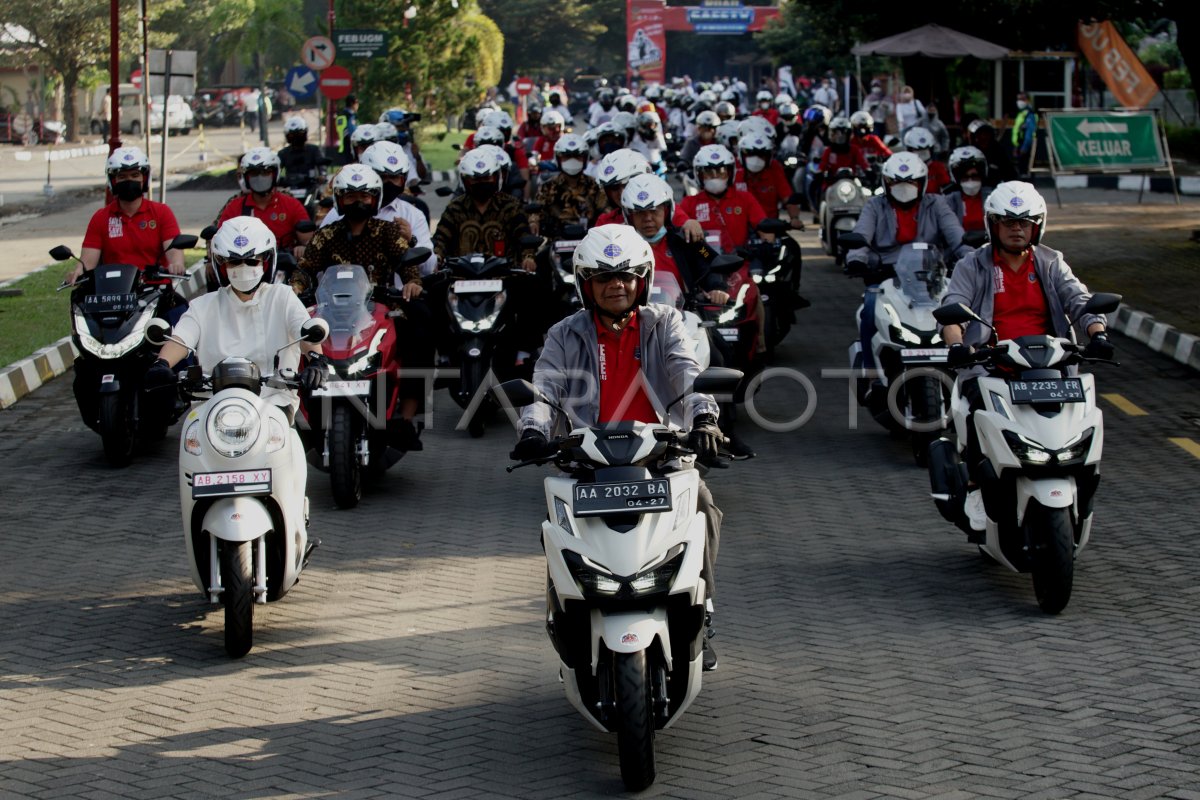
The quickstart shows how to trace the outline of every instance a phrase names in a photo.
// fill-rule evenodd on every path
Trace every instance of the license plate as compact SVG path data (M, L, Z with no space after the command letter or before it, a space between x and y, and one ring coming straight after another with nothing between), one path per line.
M495 293L501 291L503 287L503 281L499 279L492 279L490 280L457 280L454 284L453 291L458 294L469 293Z
M706 234L705 239L709 246L719 250L721 246L721 235L718 233L709 233L711 234Z
M667 511L672 508L669 480L665 479L606 483L581 483L574 486L573 513L575 517L582 517L616 513L638 513Z
M351 396L366 396L370 392L370 380L330 380L322 387L313 391L311 395L315 397L324 396L338 397Z
M1018 381L1011 381L1009 385L1013 402L1017 404L1050 403L1084 402L1084 394L1081 379L1077 378Z
M901 349L901 356L903 362L927 362L946 363L948 351L944 348L913 348L911 349Z
M109 295L90 295L83 298L83 310L88 313L125 313L137 310L138 306L137 296L133 294L113 294Z
M557 241L555 244L555 249L557 253L572 252L581 244L581 240L572 240L568 241Z
M739 332L738 328L718 328L719 335L726 341L737 341L739 338Z
M271 469L251 470L205 473L194 473L192 482L193 498L241 495L259 495L270 494L272 486Z

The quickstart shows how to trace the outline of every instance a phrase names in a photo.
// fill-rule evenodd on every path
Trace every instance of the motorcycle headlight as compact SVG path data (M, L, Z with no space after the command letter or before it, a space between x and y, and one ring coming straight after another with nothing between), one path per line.
M848 202L855 198L856 192L855 186L849 182L843 181L837 185L835 191L838 198L844 202Z
M1028 466L1044 466L1050 463L1053 458L1052 454L1035 442L1023 436L1012 431L1004 431L1003 435L1006 442L1013 453L1022 463Z
M237 398L231 398L221 402L208 417L207 433L209 441L220 454L229 458L237 458L249 451L257 440L261 425L261 418L259 412L250 402Z
M287 433L284 427L279 421L274 418L268 418L268 437L266 445L266 451L268 454L276 452L283 448L286 442Z
M1095 429L1090 427L1076 440L1055 453L1055 460L1058 465L1065 466L1080 463L1087 457L1092 445Z
M89 352L102 359L114 359L122 357L137 348L144 340L145 330L149 322L154 317L155 308L151 306L143 310L131 332L118 342L110 344L100 342L89 333L86 317L77 309L74 314L74 326L82 347Z
M683 542L670 549L656 564L645 568L630 580L628 584L633 596L641 596L669 590L673 581L681 566L686 548Z
M200 435L200 421L196 420L188 425L183 438L183 444L184 448L189 454L198 456L202 454L202 445Z
M617 595L622 589L623 583L609 571L592 561L573 551L565 550L563 554L569 571L584 595L596 595L610 597Z

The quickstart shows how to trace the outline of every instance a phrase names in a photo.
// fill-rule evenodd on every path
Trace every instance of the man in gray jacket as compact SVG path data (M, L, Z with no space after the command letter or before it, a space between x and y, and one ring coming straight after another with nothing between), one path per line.
M589 231L574 253L575 284L585 307L551 327L534 370L534 385L567 415L546 403L536 403L522 409L521 434L511 456L522 461L548 457L555 452L550 440L576 426L597 427L624 421L670 423L672 414L665 406L676 397L689 393L700 368L680 314L674 307L647 303L653 276L655 254L636 229L623 225L602 225ZM711 396L692 392L685 399L682 423L690 422L689 444L701 461L716 459L722 437L717 424L718 407ZM710 614L714 572L722 516L703 480L699 481L698 509L706 518L706 546L702 576L706 583ZM716 668L716 653L706 641L704 669Z

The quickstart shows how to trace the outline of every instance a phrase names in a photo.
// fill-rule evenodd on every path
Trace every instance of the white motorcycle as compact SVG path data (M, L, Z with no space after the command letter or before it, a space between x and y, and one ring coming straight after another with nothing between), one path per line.
M706 630L705 583L701 576L706 540L705 518L697 509L699 477L685 434L666 425L625 422L602 428L577 428L557 442L558 455L508 468L553 462L568 474L544 479L548 518L542 525L542 540L547 559L547 632L561 660L560 675L569 701L595 728L617 734L622 779L629 790L640 791L655 781L654 734L674 724L700 692ZM743 373L715 367L696 377L694 391L728 394L735 389ZM516 407L549 400L531 384L517 379L497 386L496 393Z
M819 237L824 253L835 256L835 264L842 265L847 249L838 238L840 234L852 231L855 227L868 199L872 198L872 192L864 186L853 170L844 168L837 171L824 193L818 213L819 221Z
M711 348L709 336L706 328L712 327L714 323L704 323L695 312L686 309L686 298L682 288L673 274L664 270L655 270L650 293L651 302L672 306L682 314L689 341L693 344L696 358L702 371L709 367L711 359Z
M951 402L955 439L941 438L930 446L929 465L932 495L942 515L965 531L987 556L1014 571L1031 573L1038 604L1046 613L1057 614L1068 604L1073 587L1074 559L1090 540L1103 441L1103 419L1092 374L1075 375L1072 367L1088 360L1070 339L1047 336L1024 336L976 351L973 359L989 371L977 381L983 406L971 413L969 400L960 392L961 380L956 383ZM972 476L980 489L987 517L985 532L973 531L963 511L968 479L968 436L977 435L980 459ZM933 312L942 325L984 322L966 306L953 303ZM1120 295L1097 293L1086 303L1084 314L1113 313L1121 301Z
M281 599L296 582L316 544L308 539L307 469L303 446L284 409L259 398L261 386L295 389L299 386L291 369L264 378L253 361L232 356L218 363L207 378L194 366L180 388L194 401L210 391L210 399L189 411L182 424L179 483L185 541L193 581L211 603L225 605L225 650L233 659L242 657L252 648L254 605ZM312 319L302 324L302 337L288 345L323 342L330 330L324 320ZM147 340L156 345L175 340L166 321L155 319L148 325Z

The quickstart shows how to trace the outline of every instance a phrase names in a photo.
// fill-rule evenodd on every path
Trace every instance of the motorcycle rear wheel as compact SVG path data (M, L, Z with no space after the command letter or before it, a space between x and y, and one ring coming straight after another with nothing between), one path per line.
M98 428L107 460L112 467L124 467L130 463L134 445L134 436L128 411L118 392L101 394L99 402Z
M945 408L941 382L932 377L927 376L920 378L919 388L910 394L912 418L920 422L931 422L944 416ZM941 436L941 431L914 431L910 432L912 451L916 465L924 469L928 463L928 449L930 444ZM914 385L910 381L909 388Z
M1071 596L1073 585L1074 547L1074 534L1069 508L1030 507L1026 517L1026 530L1029 540L1035 544L1032 578L1039 607L1048 614L1059 614L1067 605Z
M634 653L614 655L614 672L616 715L616 727L621 774L626 788L631 791L640 791L650 786L656 778L654 747L655 726L651 691L650 670L645 650Z
M227 654L232 658L241 658L249 652L253 645L254 588L253 551L252 542L234 542L222 541L218 545L223 589L222 596L225 609L225 622L224 641Z
M362 472L356 452L357 439L354 421L351 410L348 406L339 405L333 409L329 434L329 470L331 481L331 488L335 503L339 508L347 509L356 507L361 499L362 493Z

